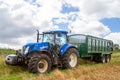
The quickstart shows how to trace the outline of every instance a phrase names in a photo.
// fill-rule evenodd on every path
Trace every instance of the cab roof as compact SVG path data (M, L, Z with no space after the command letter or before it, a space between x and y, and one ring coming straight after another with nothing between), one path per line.
M51 31L46 31L42 33L66 33L67 35L68 31L64 30L49 30Z

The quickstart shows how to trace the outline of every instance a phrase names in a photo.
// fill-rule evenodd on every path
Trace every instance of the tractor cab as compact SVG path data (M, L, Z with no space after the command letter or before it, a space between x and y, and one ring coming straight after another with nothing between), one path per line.
M61 30L56 30L54 31L49 31L43 32L43 34L40 34L38 30L37 33L37 42L35 43L29 43L23 46L22 53L23 56L27 56L25 55L28 54L34 51L43 51L54 52L58 54L60 53L60 49L61 49L63 45L67 43L67 33L69 32ZM41 35L41 37L39 36Z
M42 38L41 39L42 39L42 42L48 42L50 47L49 48L53 50L54 49L54 50L57 50L57 53L59 53L60 48L65 44L67 43L67 34L68 32L67 31L63 31L63 30L47 31L47 32L43 32ZM37 39L39 39L38 37ZM39 36L38 36L39 37ZM38 41L38 40L37 40Z

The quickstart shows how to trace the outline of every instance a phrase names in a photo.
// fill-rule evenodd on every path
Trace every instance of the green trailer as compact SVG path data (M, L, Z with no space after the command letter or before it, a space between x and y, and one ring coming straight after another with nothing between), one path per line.
M88 57L92 59L90 60L93 60L97 62L107 63L110 62L111 56L113 49L113 42L111 40L107 40L102 38L95 37L90 35L76 34L72 34L74 35L69 35L68 39L69 43L75 44L77 46L79 54L81 58L88 58Z

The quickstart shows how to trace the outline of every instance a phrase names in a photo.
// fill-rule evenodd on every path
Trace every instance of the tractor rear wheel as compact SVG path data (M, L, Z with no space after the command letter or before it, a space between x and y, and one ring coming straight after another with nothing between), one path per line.
M64 69L67 68L71 69L69 68L76 68L74 67L78 66L79 62L79 57L80 59L78 51L74 48L69 48L71 49L68 49L66 53L62 56L62 65Z
M28 65L28 68L29 72L34 73L46 73L50 71L51 69L51 59L49 58L50 57L45 54L41 54L39 55L34 55L34 56L30 58Z

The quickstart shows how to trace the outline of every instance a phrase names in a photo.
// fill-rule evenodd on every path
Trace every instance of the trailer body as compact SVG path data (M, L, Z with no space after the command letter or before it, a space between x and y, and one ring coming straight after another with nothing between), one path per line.
M77 46L79 54L81 58L87 57L91 57L93 59L95 57L99 57L97 56L101 57L100 56L102 57L103 55L112 54L113 48L113 42L110 40L105 39L96 37L90 35L76 34L72 34L74 35L69 35L68 39L69 41L69 43L74 44Z

